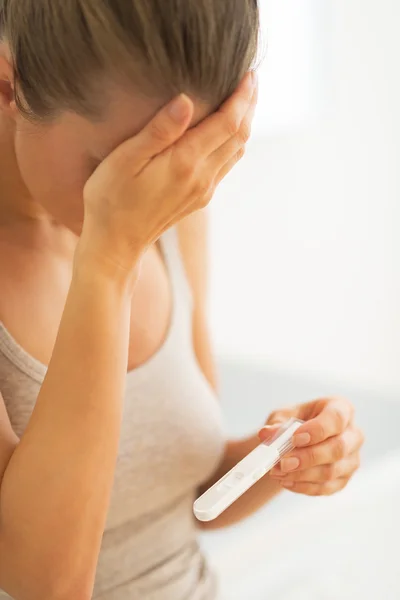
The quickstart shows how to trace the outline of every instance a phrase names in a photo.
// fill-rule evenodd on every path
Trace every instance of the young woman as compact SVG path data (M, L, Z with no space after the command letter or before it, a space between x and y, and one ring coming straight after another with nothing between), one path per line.
M203 210L217 186L242 155L249 134L257 93L255 76L249 72L257 47L258 0L0 0L0 590L0 597L21 600L150 600L211 600L217 598L216 584L197 545L192 503L201 487L207 487L260 442L258 434L240 441L226 441L223 432L205 315L207 281L206 220ZM271 415L270 425L296 414L307 421L296 437L296 451L213 524L220 527L249 515L284 487L306 494L327 494L342 489L358 466L362 435L354 425L352 406L342 399L323 399Z

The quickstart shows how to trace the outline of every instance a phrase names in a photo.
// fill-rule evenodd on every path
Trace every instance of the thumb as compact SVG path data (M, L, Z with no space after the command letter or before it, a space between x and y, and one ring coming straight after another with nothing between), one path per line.
M188 96L184 94L180 94L156 114L156 115L140 133L133 139L140 158L146 163L178 141L187 130L193 117L194 109L193 103Z
M273 439L277 433L281 426L280 424L276 424L274 425L266 425L262 427L258 434L259 437L261 441L268 441Z
M272 412L267 420L266 425L261 429L259 433L259 437L264 441L272 438L277 433L278 429L290 419L293 415L293 409L286 408L288 409L279 410Z
M108 171L112 164L116 172L120 173L121 169L127 168L133 177L138 175L154 157L160 154L178 141L187 130L193 117L194 107L193 103L187 95L181 94L160 110L150 122L136 135L130 138L116 148L104 162ZM100 166L100 171L106 170Z
M284 408L286 409L277 410L271 413L268 418L266 424L267 426L276 425L281 425L285 423L294 416L294 408Z

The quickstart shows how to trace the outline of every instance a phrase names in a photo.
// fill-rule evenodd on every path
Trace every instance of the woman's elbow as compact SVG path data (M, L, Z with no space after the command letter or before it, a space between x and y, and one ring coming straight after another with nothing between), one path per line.
M0 588L16 600L92 600L94 576L89 570L76 574L67 568L63 569L59 565L45 564L45 560L39 564L37 557L21 561L21 552L16 564L14 551L12 556L6 546L0 542Z

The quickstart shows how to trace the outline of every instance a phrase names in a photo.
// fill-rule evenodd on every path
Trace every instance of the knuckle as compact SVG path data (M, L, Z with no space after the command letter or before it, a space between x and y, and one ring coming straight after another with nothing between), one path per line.
M207 207L211 200L213 193L209 189L208 193L204 194L201 198L198 204L198 208L201 209L203 209Z
M334 440L332 449L333 457L335 461L339 461L345 457L346 451L345 442L342 436L339 436Z
M340 480L335 482L331 482L327 484L325 490L325 494L326 496L330 496L336 494L344 489L347 485L349 481L349 480L344 478Z
M316 420L315 425L315 437L318 441L322 441L326 439L327 437L327 432L325 424L322 422L317 422Z
M342 431L346 428L347 424L347 417L345 413L338 405L334 405L332 408L332 413L337 431Z
M194 185L194 193L195 197L208 198L212 185L212 181L207 177L203 176L203 177L198 178Z
M338 410L335 407L332 411L332 417L334 421L335 429L337 431L341 431L344 429L345 425L344 417L342 413Z
M304 453L304 457L302 461L302 462L305 467L311 467L318 464L318 458L317 453L314 447L312 446Z
M246 151L244 147L243 147L237 152L236 157L236 162L239 162L245 155Z
M175 166L175 170L176 174L179 179L184 180L190 179L193 177L195 170L195 162L192 158L192 154L190 152L184 153L182 152L177 156Z
M329 482L330 481L334 481L337 477L338 469L337 465L333 464L329 464L324 466L324 480Z
M333 495L336 491L336 487L333 486L332 482L328 482L328 483L324 485L321 491L321 495L328 496Z
M311 484L307 489L307 495L312 496L320 496L322 493L323 487L317 484Z
M332 482L327 482L318 486L317 494L315 495L320 496L326 496L331 494L332 486Z
M151 137L155 140L161 142L167 142L170 138L169 130L165 122L160 119L156 119L149 125L149 129Z
M230 162L230 170L236 165L237 165L244 156L245 154L245 150L246 149L242 148L241 149L237 151Z
M245 145L249 140L251 136L251 127L248 123L244 123L240 128L238 134L238 136L239 142Z
M225 115L224 124L225 131L226 133L230 138L235 136L238 132L240 127L240 123L237 117L234 113L229 113Z

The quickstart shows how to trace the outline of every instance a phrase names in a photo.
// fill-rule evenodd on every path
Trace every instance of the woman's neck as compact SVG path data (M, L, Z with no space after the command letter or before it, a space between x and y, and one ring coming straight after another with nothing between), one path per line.
M12 221L41 220L46 217L42 208L32 200L26 188L20 175L14 148L14 132L13 125L4 117L0 115L0 224Z
M14 149L14 132L12 126L0 115L0 239L12 241L12 247L19 246L31 249L45 250L72 260L78 238L71 232L58 224L43 210L41 206L33 201L20 175Z

